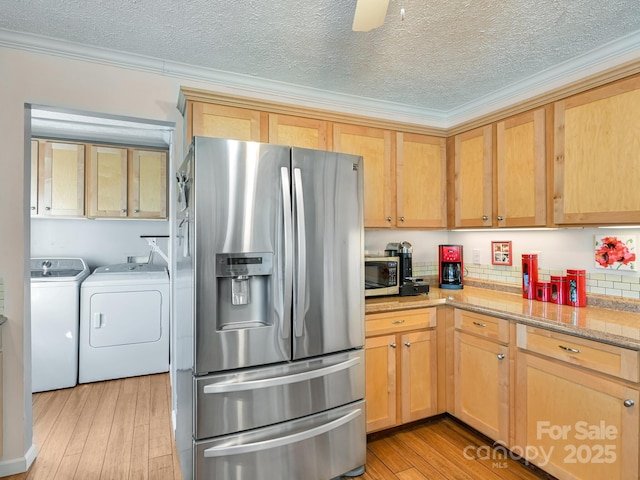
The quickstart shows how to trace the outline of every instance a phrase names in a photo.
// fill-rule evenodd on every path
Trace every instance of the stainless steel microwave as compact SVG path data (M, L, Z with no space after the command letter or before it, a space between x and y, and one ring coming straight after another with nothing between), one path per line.
M395 295L399 294L399 284L398 280L399 268L399 257L365 257L365 297L389 295Z

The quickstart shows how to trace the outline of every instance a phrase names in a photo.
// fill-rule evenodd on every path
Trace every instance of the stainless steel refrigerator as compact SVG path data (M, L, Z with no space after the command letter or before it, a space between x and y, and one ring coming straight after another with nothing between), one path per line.
M364 385L363 158L337 153L195 136L186 159L178 170L173 248L176 265L174 277L174 336L173 355L175 391L176 436L184 478L227 480L323 480L362 473L366 454Z

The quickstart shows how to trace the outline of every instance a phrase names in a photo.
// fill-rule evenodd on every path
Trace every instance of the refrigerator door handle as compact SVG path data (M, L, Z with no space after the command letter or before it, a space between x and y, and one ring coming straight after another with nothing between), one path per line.
M300 168L295 168L293 182L294 186L295 198L296 231L297 243L297 265L296 294L294 294L294 328L296 337L302 336L303 332L303 326L305 302L306 274L306 233L304 209L304 201L301 172Z
M203 387L203 393L208 394L213 394L252 390L260 388L265 388L295 383L306 381L348 369L361 363L360 357L355 357L340 363L317 369L303 372L291 375L287 375L251 381L227 383L223 383L207 385Z
M292 303L293 267L293 230L291 213L292 209L289 175L289 171L287 167L281 167L281 180L283 207L284 229L284 275L282 299L282 312L290 312ZM281 326L282 337L287 339L290 335L290 323L285 314L282 319Z
M204 457L209 458L257 452L279 447L295 443L315 437L336 429L350 422L362 414L362 409L356 409L337 419L314 428L282 437L246 444L227 446L212 447L204 450Z

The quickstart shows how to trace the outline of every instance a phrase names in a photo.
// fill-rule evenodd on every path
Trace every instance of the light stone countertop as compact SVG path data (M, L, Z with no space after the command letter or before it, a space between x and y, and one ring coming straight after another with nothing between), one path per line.
M410 297L374 297L365 299L365 313L367 314L445 305L489 315L520 323L574 335L640 351L640 312L632 312L592 306L576 307L523 299L521 295L474 287L466 287L461 290L444 290L431 286L429 294Z

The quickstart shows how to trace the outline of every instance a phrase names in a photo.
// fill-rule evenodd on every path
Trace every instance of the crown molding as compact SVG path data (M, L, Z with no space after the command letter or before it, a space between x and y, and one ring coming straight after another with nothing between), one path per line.
M203 83L226 99L235 96L268 104L302 108L312 111L337 112L341 118L369 118L372 124L386 123L415 127L410 130L450 135L537 107L602 84L640 72L640 31L621 38L573 59L541 72L513 85L446 112L417 108L412 106L267 80L245 75L162 60L156 58L84 45L36 35L0 29L0 46L148 72L176 78L182 81Z

